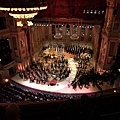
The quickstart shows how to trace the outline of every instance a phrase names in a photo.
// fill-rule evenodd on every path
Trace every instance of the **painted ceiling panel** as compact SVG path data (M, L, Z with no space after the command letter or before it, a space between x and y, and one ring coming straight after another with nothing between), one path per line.
M48 8L46 10L40 11L38 15L34 18L49 18L47 17L52 18L74 18L91 19L96 19L101 17L101 18L105 15L101 14L89 14L87 12L88 9L89 13L90 13L91 9L94 13L95 10L100 11L104 10L104 14L105 13L106 5L106 0L48 0ZM86 13L83 13L85 9Z

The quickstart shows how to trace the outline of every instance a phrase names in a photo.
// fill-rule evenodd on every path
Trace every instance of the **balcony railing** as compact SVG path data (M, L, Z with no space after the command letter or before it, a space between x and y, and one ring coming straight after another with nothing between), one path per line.
M8 69L15 65L16 63L14 59L12 62L11 60L11 62L7 64L2 66L2 69Z

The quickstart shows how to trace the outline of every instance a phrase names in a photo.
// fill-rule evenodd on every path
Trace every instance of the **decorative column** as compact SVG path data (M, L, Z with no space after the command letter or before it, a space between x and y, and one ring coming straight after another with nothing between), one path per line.
M62 32L63 40L66 40L66 24L64 24L63 27Z
M102 39L100 49L98 63L97 69L100 69L97 71L101 70L105 70L110 69L112 62L111 62L116 51L115 48L116 50L115 45L116 47L117 38L112 35L113 34L112 25L115 21L114 22L114 17L113 13L115 9L116 5L116 0L107 0L107 6L105 18L104 26L102 30Z
M33 55L34 47L34 42L33 44L34 38L34 27L30 27L29 30L30 28L30 56Z
M86 25L85 30L85 42L89 41L88 40L89 27L90 26Z
M104 29L106 33L109 33L111 29L112 25L113 17L113 13L116 6L116 0L107 0L107 6L105 18L105 21L103 31Z
M66 25L67 24L63 25L62 34L64 37L66 34Z
M70 37L73 33L73 24L70 24Z
M81 36L81 27L82 26L78 25L78 36Z

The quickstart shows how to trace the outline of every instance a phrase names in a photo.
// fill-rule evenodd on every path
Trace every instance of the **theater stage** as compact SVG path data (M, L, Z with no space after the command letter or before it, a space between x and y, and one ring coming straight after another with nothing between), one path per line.
M51 86L47 84L41 85L43 84L37 84L34 82L35 83L30 83L29 80L24 80L20 78L18 74L11 78L12 80L13 81L23 86L29 87L35 89L43 91L52 92L58 93L71 94L76 94L81 93L79 94L86 93L90 93L99 92L99 89L97 87L93 87L90 83L90 85L88 89L84 87L81 90L78 86L76 89L73 89L71 85L69 88L69 82L70 84L73 79L74 79L76 72L76 64L71 57L68 61L69 61L69 64L71 68L71 72L69 76L70 77L68 77L65 79L61 81L56 83L56 85L52 86ZM101 86L101 87L103 91L105 90L112 89L112 88L109 84L105 83L103 84L105 85Z

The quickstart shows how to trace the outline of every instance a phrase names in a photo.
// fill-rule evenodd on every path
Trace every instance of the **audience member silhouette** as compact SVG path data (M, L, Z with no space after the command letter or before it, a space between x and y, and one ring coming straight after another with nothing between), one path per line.
M80 102L81 108L82 118L80 119L85 120L89 120L87 119L92 120L100 120L100 118L97 108L97 106L94 99L90 99L88 95L87 94L83 94L81 97L81 104Z
M78 103L77 105L74 99L68 99L68 100L60 105L58 111L58 120L75 120L79 118L80 118L79 110L80 106L78 106Z
M11 103L7 105L9 106L6 107L6 120L20 120L20 111L19 106L15 103Z

